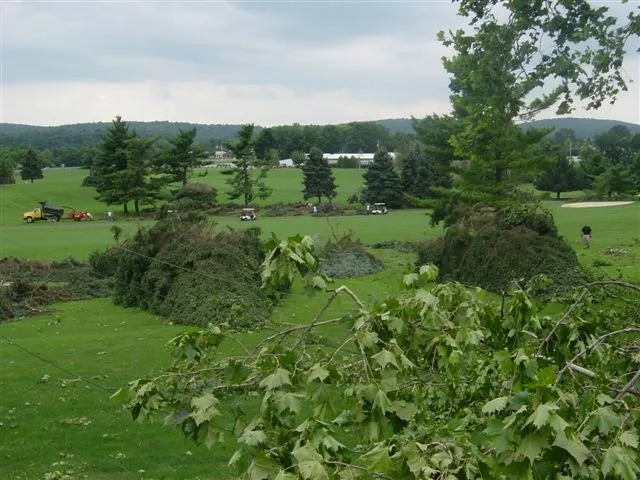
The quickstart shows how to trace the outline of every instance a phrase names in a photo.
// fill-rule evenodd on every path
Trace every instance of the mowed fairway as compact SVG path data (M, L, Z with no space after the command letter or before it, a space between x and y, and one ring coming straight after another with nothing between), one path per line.
M130 380L158 373L171 362L166 342L184 329L146 312L114 306L109 298L53 305L51 313L0 324L0 479L39 479L49 472L67 473L71 479L234 479L236 474L225 465L235 448L234 442L205 449L183 439L178 431L162 427L161 417L153 424L133 424L130 415L108 396ZM95 190L79 186L87 171L78 169L53 169L45 171L44 181L0 186L0 257L11 256L41 260L61 260L69 256L85 261L93 250L103 249L114 241L110 223L103 220L107 207L94 200ZM640 281L640 204L586 209L561 209L561 202L548 201L544 204L553 212L559 231L576 251L582 264L612 277ZM221 228L260 227L265 238L273 233L280 238L298 233L327 238L349 234L368 245L388 240L413 241L436 237L442 233L441 227L431 227L426 210L397 210L385 216L361 215L325 218L306 215L291 217L268 217L261 215L257 222L241 222L235 215L211 218ZM386 263L384 272L344 282L365 301L378 300L399 291L401 275L411 267L415 256L393 250L371 250ZM324 295L306 296L297 285L273 313L273 322L303 323L320 310L325 299ZM94 213L96 222L41 222L29 226L22 221L22 212L34 208L41 199L58 206L67 205ZM301 171L280 169L269 172L269 183L275 192L267 202L301 202ZM361 170L334 170L339 190L337 202L342 203L361 185ZM205 176L194 178L219 188L219 200L225 203L226 177L212 168ZM326 313L327 319L353 309L353 301L342 296ZM113 208L124 237L141 223ZM586 251L580 243L580 227L587 222L593 229L592 247ZM238 339L250 346L265 334L259 331L238 335ZM605 254L611 246L628 252L620 257ZM338 334L328 329L326 335Z

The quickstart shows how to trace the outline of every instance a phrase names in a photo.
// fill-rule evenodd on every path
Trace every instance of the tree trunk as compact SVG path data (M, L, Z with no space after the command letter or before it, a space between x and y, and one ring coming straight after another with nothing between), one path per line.
M139 203L138 199L135 199L134 202L134 208L136 216L140 215L139 214Z
M184 168L182 176L182 184L184 187L187 183L187 168Z
M128 203L126 202L124 203L123 204L123 212L124 214L128 214Z
M560 196L561 192L557 192L557 200L561 199L560 198Z

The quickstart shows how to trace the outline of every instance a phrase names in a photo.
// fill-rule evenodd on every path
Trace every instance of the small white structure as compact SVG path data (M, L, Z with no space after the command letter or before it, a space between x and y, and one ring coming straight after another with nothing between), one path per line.
M288 159L279 160L278 162L278 166L281 168L292 168L296 166L291 158L286 158Z
M367 166L372 164L374 159L374 153L336 153L330 154L326 153L322 156L327 161L329 165L335 166L341 157L354 158L357 162L359 166ZM396 152L389 152L390 157L394 160L396 156Z

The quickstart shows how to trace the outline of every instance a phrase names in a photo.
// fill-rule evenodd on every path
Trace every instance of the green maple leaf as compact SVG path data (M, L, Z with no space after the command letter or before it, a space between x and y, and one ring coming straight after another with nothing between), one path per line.
M261 381L259 385L269 390L279 389L283 386L287 385L291 385L290 377L290 373L286 369L278 368L274 373L268 376Z
M305 479L322 480L329 480L329 477L322 463L323 458L311 444L305 444L304 446L294 449L292 454L297 461L297 465L301 476Z
M397 417L405 421L409 421L419 410L413 403L409 403L402 400L397 400L393 402L389 410L393 411Z
M619 440L621 444L630 447L637 449L639 444L638 439L638 435L631 431L626 431L619 435Z
M378 353L371 358L383 369L387 367L386 366L390 364L398 368L398 364L395 355L391 352L385 349L383 349Z
M482 408L482 413L491 414L502 411L506 406L508 402L509 397L505 396L503 397L499 397L492 400L486 403Z
M211 419L212 417L220 414L216 406L219 402L210 392L202 396L192 398L191 403L193 410L190 416L195 422L197 426Z
M538 429L545 425L549 423L550 414L558 409L557 405L549 402L544 404L540 404L527 420L525 424L532 424Z
M592 418L592 422L594 422L599 432L603 435L608 435L612 428L620 426L621 422L621 417L608 407L600 407L594 414Z
M250 446L258 446L265 443L267 439L265 432L260 430L245 430L242 434L238 439L238 443L243 443Z
M299 398L302 395L286 392L277 392L273 394L273 400L276 407L278 413L282 413L286 411L297 414L301 411L301 406Z
M607 450L603 458L601 469L604 475L608 475L612 471L619 477L625 480L636 480L637 476L636 476L640 471L640 469L635 461L638 453L623 447L614 446Z
M517 449L517 453L529 459L529 463L533 464L534 460L539 457L540 453L549 446L548 439L531 432L522 441Z
M373 409L378 408L383 415L388 411L392 411L391 402L384 391L380 389L376 393L373 404Z
M568 438L564 431L557 434L557 435L552 445L561 448L570 454L576 461L578 465L582 465L590 455L589 449L580 441L574 438Z
M330 374L328 370L318 363L316 363L310 368L307 380L308 384L317 379L322 383Z

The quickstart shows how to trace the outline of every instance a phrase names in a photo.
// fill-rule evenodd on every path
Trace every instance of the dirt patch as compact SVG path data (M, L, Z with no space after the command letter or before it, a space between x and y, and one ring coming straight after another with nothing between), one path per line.
M590 208L597 207L618 206L632 204L632 201L608 201L598 202L595 201L591 202L585 202L567 203L560 206L570 208Z

